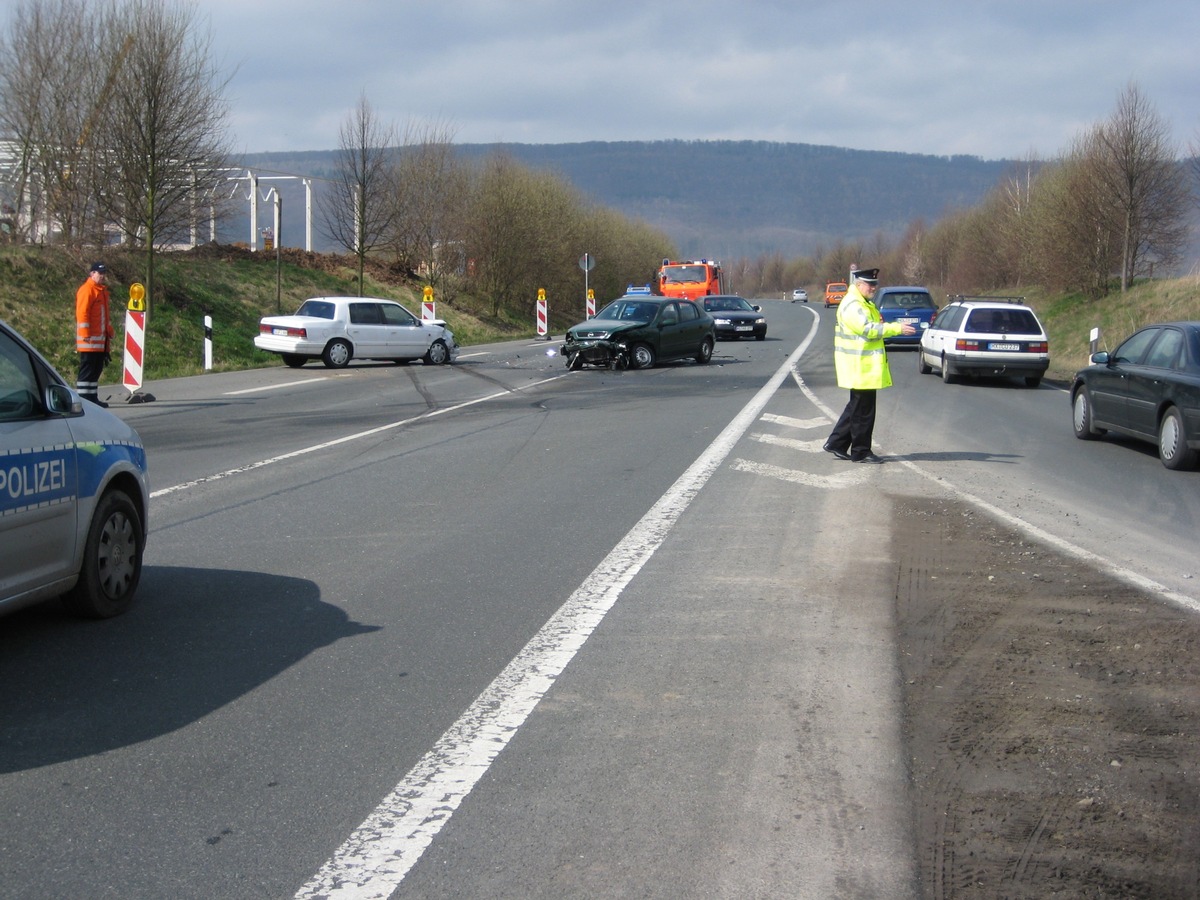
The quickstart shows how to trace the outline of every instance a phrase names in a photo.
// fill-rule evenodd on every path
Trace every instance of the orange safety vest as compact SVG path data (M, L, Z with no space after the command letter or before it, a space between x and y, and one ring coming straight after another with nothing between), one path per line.
M107 286L98 284L90 278L77 290L76 301L76 348L78 352L109 352L111 340L114 334L110 316L109 290Z

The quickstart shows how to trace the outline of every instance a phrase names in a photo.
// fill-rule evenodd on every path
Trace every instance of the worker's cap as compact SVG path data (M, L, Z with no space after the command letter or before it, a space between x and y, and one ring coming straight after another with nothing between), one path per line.
M853 274L856 280L861 280L870 284L877 284L880 269L876 268L859 270Z
M90 267L89 272L98 272L103 274L107 274L107 268L105 264L101 262L93 262Z

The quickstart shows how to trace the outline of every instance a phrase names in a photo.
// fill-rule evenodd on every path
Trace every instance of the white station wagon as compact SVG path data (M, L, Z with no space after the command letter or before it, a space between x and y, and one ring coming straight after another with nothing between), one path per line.
M388 360L401 363L422 359L426 364L439 365L450 363L459 353L454 337L443 320L423 321L400 304L390 300L361 297L322 297L306 299L294 315L262 317L254 344L258 349L279 354L287 366L300 367L310 360L319 359L329 368L344 368L352 360Z

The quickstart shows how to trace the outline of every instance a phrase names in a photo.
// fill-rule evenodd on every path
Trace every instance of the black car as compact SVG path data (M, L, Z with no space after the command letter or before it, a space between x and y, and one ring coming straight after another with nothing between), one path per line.
M767 329L766 317L762 315L760 306L750 304L746 299L736 295L711 295L699 298L705 310L713 317L717 339L738 339L752 336L758 340L765 340Z
M651 367L658 361L693 357L697 363L706 364L711 358L715 341L713 318L692 301L652 295L647 290L628 293L607 305L593 318L568 329L563 351L569 369L578 370L585 365L602 366L615 369Z
M1168 469L1194 468L1200 448L1200 322L1175 322L1147 326L1127 338L1111 353L1103 351L1091 355L1092 364L1075 374L1071 392L1073 426L1076 437L1087 441L1110 431L1157 444L1160 460Z

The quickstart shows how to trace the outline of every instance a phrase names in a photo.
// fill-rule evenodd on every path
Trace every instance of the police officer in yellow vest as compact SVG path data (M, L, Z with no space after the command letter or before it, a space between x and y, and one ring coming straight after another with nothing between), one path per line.
M915 328L909 324L884 323L877 307L871 302L878 285L879 269L858 270L848 291L838 305L834 350L838 386L850 389L850 399L822 449L840 459L861 463L880 463L884 460L872 452L872 438L876 413L876 391L892 385L884 342L885 338L915 334Z

